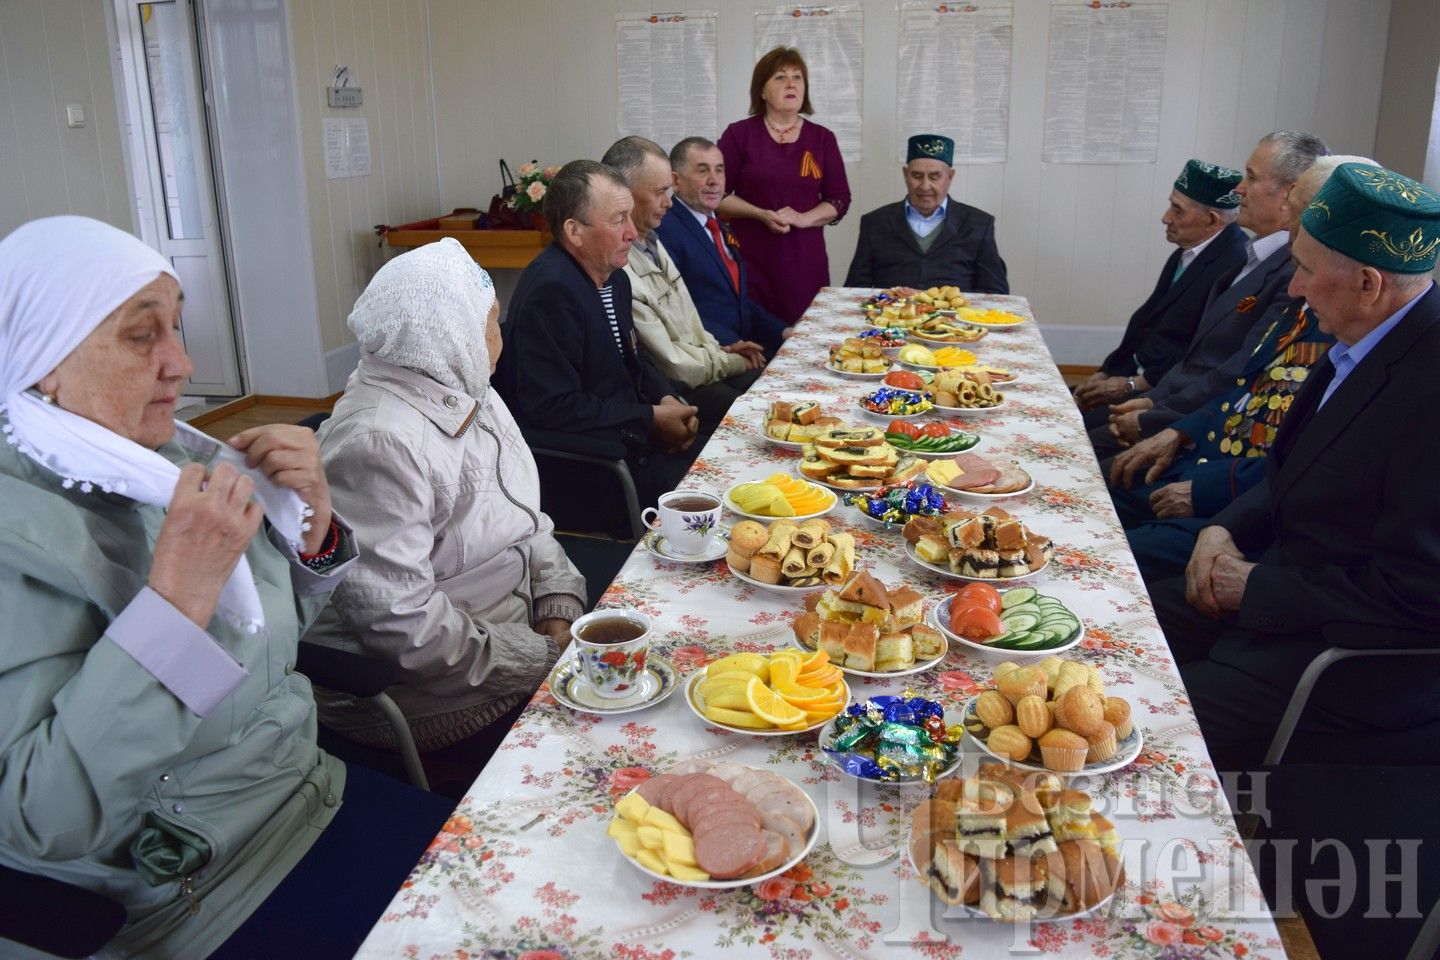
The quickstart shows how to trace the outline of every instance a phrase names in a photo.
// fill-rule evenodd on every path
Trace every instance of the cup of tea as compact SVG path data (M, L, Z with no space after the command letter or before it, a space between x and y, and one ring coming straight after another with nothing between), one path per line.
M721 505L719 498L712 494L697 490L679 489L660 496L658 508L647 508L641 515L647 526L653 526L658 515L660 532L666 541L670 552L681 555L692 556L704 553L719 524Z
M584 615L572 622L571 631L582 674L592 687L596 696L606 699L621 699L633 695L645 666L650 640L651 622L648 616L638 610L626 608L601 609Z

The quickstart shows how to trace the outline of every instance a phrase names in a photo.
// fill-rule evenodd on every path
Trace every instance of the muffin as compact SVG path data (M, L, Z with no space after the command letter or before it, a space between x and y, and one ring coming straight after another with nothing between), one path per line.
M1052 655L1043 659L1036 665L1046 673L1047 681L1047 687L1053 689L1058 679L1063 661L1057 656Z
M729 541L731 550L743 557L750 557L757 550L767 542L769 535L765 526L755 520L743 520L738 522L731 528Z
M1025 735L1033 739L1038 738L1048 731L1054 725L1053 716L1045 700L1038 695L1029 695L1022 698L1015 706L1016 724Z
M1044 734L1038 741L1043 764L1048 769L1059 772L1078 772L1085 766L1089 745L1085 738L1077 733L1061 728L1055 728Z
M1058 669L1057 677L1052 685L1053 691L1051 699L1058 701L1073 685L1088 685L1089 674L1084 665L1073 661L1062 661Z
M1075 685L1068 689L1057 701L1057 721L1064 727L1084 737L1088 737L1097 733L1104 722L1104 704L1100 697L1086 685Z
M1020 668L1017 663L1009 661L1003 661L994 668L993 675L993 680L997 682L1005 675Z
M1044 699L1047 692L1046 676L1043 670L1035 667L1023 667L1007 673L997 680L997 687L1000 693L1013 705L1025 696L1034 695Z
M1017 725L1004 725L992 730L986 742L990 749L996 754L1014 761L1024 761L1030 754L1033 746L1031 738L1025 735Z
M1133 723L1131 717L1131 709L1127 700L1117 697L1106 697L1104 704L1104 719L1115 727L1117 739L1123 740L1129 737L1133 731Z
M1087 763L1097 763L1106 761L1115 755L1118 749L1116 730L1112 724L1102 720L1097 731L1086 737L1088 745L1087 758Z
M992 730L1013 723L1014 713L1011 704L1006 698L996 691L988 690L979 695L976 701L974 711L976 715L984 725Z

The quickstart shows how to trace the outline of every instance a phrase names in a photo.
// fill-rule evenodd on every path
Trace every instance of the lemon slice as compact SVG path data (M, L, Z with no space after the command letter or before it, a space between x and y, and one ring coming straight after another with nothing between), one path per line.
M826 703L835 702L835 698L825 688L799 686L791 684L784 684L776 682L771 689L788 702L794 705L814 709L816 708L810 705L814 702Z
M772 688L779 690L783 688L795 686L795 681L799 671L799 664L798 659L776 657L771 660L769 668L769 680Z
M753 678L747 688L746 693L748 704L754 715L779 727L785 727L806 724L807 718L805 711L793 706L771 690L757 678Z

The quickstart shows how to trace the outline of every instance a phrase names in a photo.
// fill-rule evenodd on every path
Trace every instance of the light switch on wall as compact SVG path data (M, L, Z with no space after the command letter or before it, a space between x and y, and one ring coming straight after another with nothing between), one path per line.
M66 106L67 124L68 128L83 128L85 123L85 117L83 107L78 104L71 104Z

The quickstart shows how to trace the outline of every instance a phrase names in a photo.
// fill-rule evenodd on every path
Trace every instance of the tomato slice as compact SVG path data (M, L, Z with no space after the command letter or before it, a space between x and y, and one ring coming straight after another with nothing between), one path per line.
M976 640L983 640L999 636L1004 633L1005 629L998 615L993 611L983 606L974 604L963 604L958 596L952 603L950 619L950 628L951 632L967 639Z
M932 421L923 425L922 432L922 436L940 439L947 438L950 434L950 429L948 425L942 422Z
M911 422L897 419L891 422L886 429L886 433L900 433L915 440L919 435L919 428Z
M888 373L883 380L885 384L902 389L919 391L924 389L925 383L918 375L910 371L901 370Z
M984 583L969 583L959 591L951 605L975 605L982 606L998 615L1002 608L1000 592L994 587Z

